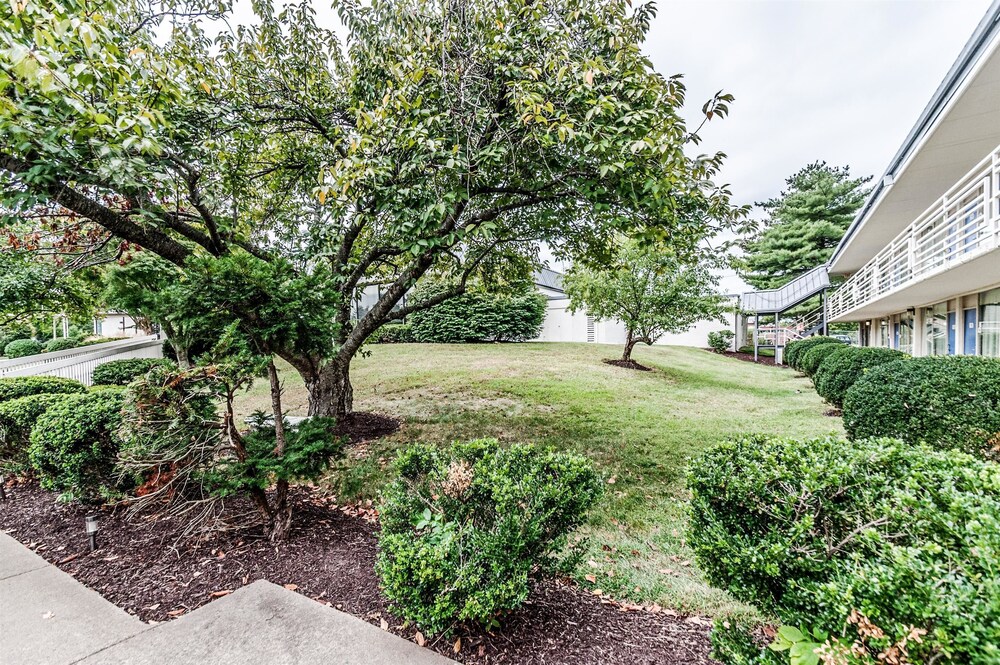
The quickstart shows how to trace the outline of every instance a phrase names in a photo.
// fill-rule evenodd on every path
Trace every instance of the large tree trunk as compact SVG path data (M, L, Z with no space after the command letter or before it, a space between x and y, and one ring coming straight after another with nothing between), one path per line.
M336 359L318 371L304 376L309 396L308 415L341 418L351 413L353 409L353 389L350 379L350 360Z
M626 341L621 360L625 362L631 362L631 355L634 347L640 340L636 339L632 331L628 331Z

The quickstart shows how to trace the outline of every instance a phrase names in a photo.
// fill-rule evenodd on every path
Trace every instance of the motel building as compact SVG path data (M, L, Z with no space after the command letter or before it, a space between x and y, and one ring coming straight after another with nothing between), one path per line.
M1000 357L1000 0L990 8L904 142L826 266L833 283L845 280L826 296L827 323L857 322L861 346L891 347L920 357L960 354Z

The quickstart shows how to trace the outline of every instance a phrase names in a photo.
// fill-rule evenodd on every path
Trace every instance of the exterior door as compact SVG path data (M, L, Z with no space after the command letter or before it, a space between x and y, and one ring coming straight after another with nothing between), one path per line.
M957 313L953 312L949 312L947 316L947 355L955 355L956 351L955 347L956 343Z
M976 355L977 327L977 310L973 308L963 310L964 320L964 344L963 353L967 355Z
M895 322L894 327L894 335L892 348L899 350L900 346L900 324Z

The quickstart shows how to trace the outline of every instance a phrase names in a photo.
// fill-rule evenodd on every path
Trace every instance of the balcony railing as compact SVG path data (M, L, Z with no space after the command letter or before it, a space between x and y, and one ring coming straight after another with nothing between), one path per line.
M863 267L841 285L828 299L828 314L830 318L838 317L921 280L1000 247L1000 146L992 152L905 229Z

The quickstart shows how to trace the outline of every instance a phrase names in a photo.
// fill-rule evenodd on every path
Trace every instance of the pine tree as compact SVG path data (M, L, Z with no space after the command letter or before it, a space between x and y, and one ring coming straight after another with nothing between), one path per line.
M741 243L744 253L740 273L747 282L758 289L776 288L828 260L870 191L866 185L872 177L851 178L850 167L832 167L823 162L816 162L806 166L786 180L787 190L766 202L756 203L769 215L758 232Z

